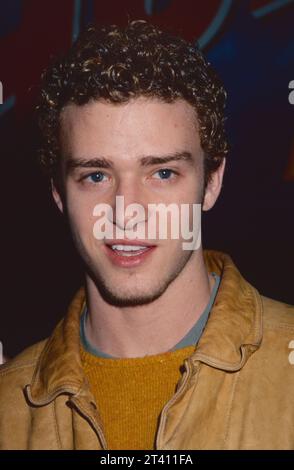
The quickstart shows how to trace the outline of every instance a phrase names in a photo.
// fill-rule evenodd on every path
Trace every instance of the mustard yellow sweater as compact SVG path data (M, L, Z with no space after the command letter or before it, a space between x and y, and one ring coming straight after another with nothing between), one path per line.
M81 355L83 367L90 384L102 421L108 449L114 450L131 449L154 450L156 432L160 413L164 405L175 393L177 384L182 374L180 368L183 364L184 359L191 355L196 347L192 345L175 351L137 358L107 358L94 356L81 348Z

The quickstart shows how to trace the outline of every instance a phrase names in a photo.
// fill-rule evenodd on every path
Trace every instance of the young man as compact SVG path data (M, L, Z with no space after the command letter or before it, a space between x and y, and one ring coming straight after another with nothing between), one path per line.
M0 369L0 448L5 449L294 449L294 367L290 349L294 336L294 310L291 306L263 297L242 276L228 255L212 251L203 251L201 243L184 250L184 233L176 237L142 236L132 239L121 236L149 225L151 216L148 211L150 204L190 208L184 221L192 220L193 207L200 204L204 211L211 209L221 191L227 148L224 127L225 92L211 67L195 47L181 39L172 37L142 21L130 23L125 30L113 26L104 29L88 28L64 59L55 63L44 75L39 113L44 142L41 162L50 175L54 200L68 221L75 244L85 267L85 284L75 296L66 315L49 339L31 347ZM109 209L104 216L104 225L119 230L102 237L96 236L99 204ZM143 208L139 220L118 208L122 196L125 208L135 203Z

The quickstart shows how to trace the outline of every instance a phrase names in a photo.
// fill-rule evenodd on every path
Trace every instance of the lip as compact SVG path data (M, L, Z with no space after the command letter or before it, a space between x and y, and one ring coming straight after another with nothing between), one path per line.
M127 268L136 267L140 265L146 261L151 255L157 247L154 245L148 244L142 241L141 242L137 240L131 241L122 240L122 241L116 240L111 242L107 241L107 244L104 245L104 250L106 254L110 260L115 266ZM141 251L141 249L136 255L126 256L121 255L113 250L110 245L114 244L133 245L143 245L148 248Z

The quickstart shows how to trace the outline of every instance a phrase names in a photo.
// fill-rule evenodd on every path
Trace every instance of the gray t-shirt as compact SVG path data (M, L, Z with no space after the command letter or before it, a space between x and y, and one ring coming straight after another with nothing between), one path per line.
M220 283L220 277L216 273L212 272L213 277L215 278L215 282L213 287L209 301L204 311L193 326L189 331L170 351L175 351L175 350L197 344L201 336L206 324L217 293L218 288ZM101 351L91 345L86 336L85 331L85 322L88 314L87 305L85 308L81 316L80 325L80 336L82 345L85 350L90 353L96 356L105 358L109 358L114 359L115 357Z

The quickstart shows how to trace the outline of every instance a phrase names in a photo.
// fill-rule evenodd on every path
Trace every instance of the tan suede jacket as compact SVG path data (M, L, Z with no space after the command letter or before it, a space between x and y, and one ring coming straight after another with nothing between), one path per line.
M156 449L294 449L294 307L261 296L241 275L228 255L213 251L205 251L205 259L208 269L222 275L221 284L205 330L194 352L184 363L185 369L173 398L163 407L156 438ZM108 449L98 410L83 372L79 352L79 317L84 299L84 290L80 289L72 302L65 318L58 325L50 338L27 349L17 357L0 367L0 449Z

